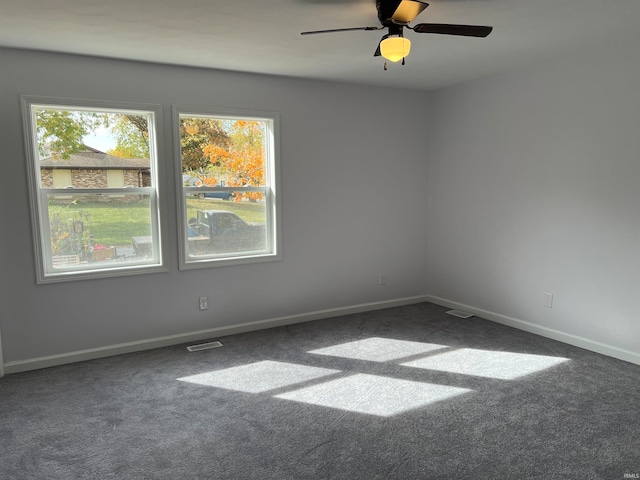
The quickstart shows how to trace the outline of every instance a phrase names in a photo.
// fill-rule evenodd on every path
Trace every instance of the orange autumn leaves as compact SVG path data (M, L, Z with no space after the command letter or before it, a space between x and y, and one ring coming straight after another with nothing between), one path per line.
M261 186L265 184L264 122L241 120L234 120L228 131L231 141L228 145L222 146L214 144L210 144L203 148L203 152L208 156L212 164L223 166L230 176L225 183L229 186ZM254 201L260 199L262 195L256 192L248 192L235 197L238 202L243 197Z

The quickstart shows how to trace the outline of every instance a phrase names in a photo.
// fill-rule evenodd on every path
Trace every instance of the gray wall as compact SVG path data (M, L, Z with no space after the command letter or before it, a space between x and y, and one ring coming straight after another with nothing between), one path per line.
M0 310L5 363L142 340L350 306L404 299L424 294L426 255L426 160L424 152L429 122L425 117L432 99L429 94L177 67L4 49L0 49L1 80L0 95L0 136L2 173L0 177L0 212L2 216ZM21 124L19 94L155 103L165 105L163 134L166 152L172 152L170 116L171 104L216 106L280 112L282 222L284 259L279 262L186 271L177 269L177 241L174 191L165 187L163 199L164 225L169 233L170 273L36 285L29 214L24 145ZM172 159L163 156L163 187L174 185ZM210 310L198 312L198 296L209 295ZM378 272L388 273L389 283L383 286L378 285Z
M614 44L495 77L438 92L434 114L438 120L434 126L429 175L428 292L435 297L495 313L509 323L575 341L640 362L640 317L637 309L640 296L640 68L636 39L623 44ZM544 292L554 293L553 309L544 308Z
M418 93L242 74L0 49L2 68L0 134L2 173L0 180L1 246L0 323L6 363L262 320L380 302L425 297L444 304L463 307L493 319L640 363L640 326L637 309L640 280L640 106L640 66L634 41L597 49L436 92ZM18 94L177 104L208 105L279 111L281 116L283 228L284 258L282 262L188 271L177 270L175 202L171 188L164 200L171 266L169 273L36 286L35 281ZM197 311L197 296L209 295L210 311ZM171 158L165 157L165 187L172 184ZM544 292L554 293L553 309L544 308ZM389 285L378 286L378 271L389 274ZM171 151L169 124L165 126L166 150Z

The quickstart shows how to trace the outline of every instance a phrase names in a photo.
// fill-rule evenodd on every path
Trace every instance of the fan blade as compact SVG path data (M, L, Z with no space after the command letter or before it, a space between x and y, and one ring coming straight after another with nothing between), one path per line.
M488 26L466 25L442 24L430 24L422 23L424 24L419 24L412 28L415 32L422 33L428 33L463 36L480 37L486 37L492 32L493 27Z
M430 5L426 2L410 0L402 0L391 17L395 21L401 23L409 23L413 21L417 16Z
M326 33L330 33L347 31L372 30L379 30L384 27L350 27L352 28L347 28L333 29L323 30L311 31L301 32L301 35L306 35Z

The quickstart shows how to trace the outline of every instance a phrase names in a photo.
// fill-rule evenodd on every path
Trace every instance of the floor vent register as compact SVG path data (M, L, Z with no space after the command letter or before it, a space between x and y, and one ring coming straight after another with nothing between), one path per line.
M219 341L211 341L213 342L209 342L201 344L193 345L186 347L189 352L194 352L209 349L221 347L224 345Z
M474 316L473 314L466 312L458 310L450 310L445 313L461 318L466 319Z

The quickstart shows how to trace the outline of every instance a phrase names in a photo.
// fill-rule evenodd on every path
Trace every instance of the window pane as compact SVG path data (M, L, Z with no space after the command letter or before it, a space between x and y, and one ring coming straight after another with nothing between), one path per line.
M266 186L266 157L267 153L265 142L269 124L264 120L247 119L226 117L190 116L180 115L180 128L182 159L183 182L188 183L199 180L203 186Z
M267 248L266 210L264 201L227 201L221 198L209 197L202 199L195 197L188 197L186 201L188 222L187 229L187 254L191 257L218 255L243 252L264 253ZM235 194L233 198L239 198L242 192L218 192L214 191L207 194L218 195L229 193Z
M150 196L146 194L104 195L92 194L68 196L62 196L58 194L47 194L49 228L48 232L51 249L51 265L52 269L87 268L103 267L108 264L139 263L159 255L154 249L152 238L153 227L150 211Z
M51 108L34 108L36 125L41 187L46 188L114 188L151 186L152 182L149 145L149 114L142 115L124 112L120 113Z

